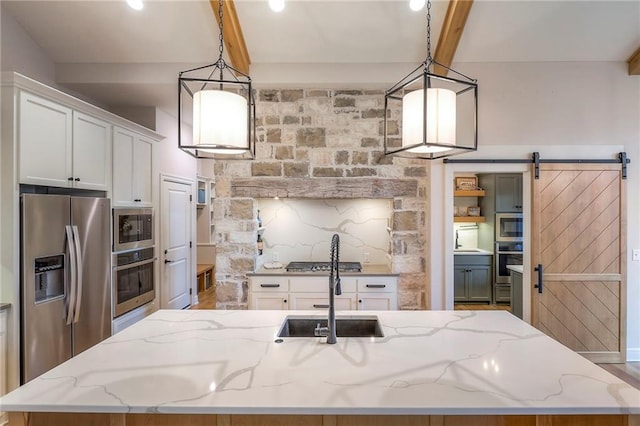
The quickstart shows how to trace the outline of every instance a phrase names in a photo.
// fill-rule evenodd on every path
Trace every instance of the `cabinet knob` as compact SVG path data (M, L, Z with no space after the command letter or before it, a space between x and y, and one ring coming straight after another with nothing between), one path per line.
M362 300L360 299L359 298L358 303L362 303Z
M75 179L72 177L68 177L68 181L72 181Z
M287 299L284 299L284 303L287 303Z
M77 182L81 181L80 180L80 178L75 178L74 180Z

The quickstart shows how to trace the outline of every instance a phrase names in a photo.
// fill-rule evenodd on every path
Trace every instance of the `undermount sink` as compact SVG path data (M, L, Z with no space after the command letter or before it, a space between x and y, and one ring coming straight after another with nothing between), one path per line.
M336 331L337 337L384 337L378 318L374 316L340 317L336 317ZM326 317L314 316L288 316L285 319L278 333L278 337L316 337L314 331L318 325L321 327L327 327L328 321Z
M484 252L483 250L475 248L471 248L467 249L454 249L454 252L457 253L477 253Z

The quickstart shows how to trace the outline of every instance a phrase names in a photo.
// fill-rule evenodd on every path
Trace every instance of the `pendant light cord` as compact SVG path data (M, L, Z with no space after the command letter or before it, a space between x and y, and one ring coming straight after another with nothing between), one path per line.
M218 66L220 69L220 80L223 80L223 71L225 64L223 57L224 44L223 35L223 0L219 0L218 14L219 16L219 51Z
M431 30L430 21L431 23L431 16L430 12L431 8L431 1L429 0L427 2L427 57L425 63L427 64L427 68L432 61L431 48L431 38L430 34Z

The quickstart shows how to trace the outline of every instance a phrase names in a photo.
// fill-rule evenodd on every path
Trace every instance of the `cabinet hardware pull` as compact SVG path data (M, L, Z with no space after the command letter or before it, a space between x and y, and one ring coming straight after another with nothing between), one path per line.
M74 178L72 177L68 177L68 181L73 181Z
M329 307L329 305L327 304L313 304L313 308L321 308L328 309Z
M287 303L287 299L284 299L284 303Z
M538 289L538 293L542 293L543 291L543 268L542 264L538 264L534 269L537 273L538 277L538 283L533 286Z
M387 286L383 284L367 284L366 287L369 288L384 288Z
M360 299L359 298L358 303L362 303L362 300Z
M134 202L141 202L141 199L134 199Z
M260 287L265 288L276 288L280 287L280 284L260 284Z
M175 262L167 259L166 259L164 261L165 264L171 263Z
M77 182L81 181L80 180L80 178L75 178L74 180Z

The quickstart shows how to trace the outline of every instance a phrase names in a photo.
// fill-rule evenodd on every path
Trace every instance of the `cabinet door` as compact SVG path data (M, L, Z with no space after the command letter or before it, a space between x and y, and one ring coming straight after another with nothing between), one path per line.
M358 310L364 311L373 310L381 311L392 310L397 310L396 301L396 297L392 294L378 293L374 294L364 293L358 293Z
M288 310L288 293L284 292L267 292L263 293L252 293L250 301L249 309L258 310Z
M468 268L466 274L467 282L468 300L473 301L491 301L491 269L487 266L474 266Z
M108 191L111 174L111 125L106 122L79 112L73 112L73 168L74 186L79 188Z
M291 293L290 298L291 300L290 309L295 310L317 310L326 312L329 306L329 297L327 293ZM355 294L344 294L335 297L334 301L336 310L356 310Z
M132 187L134 162L133 159L133 148L136 135L121 128L114 127L113 134L113 186L112 201L114 206L129 206L133 204L133 198Z
M496 176L496 212L522 212L522 175L518 174L500 174Z
M136 205L148 206L152 206L152 141L145 139L141 137L137 137L133 145L133 156L134 160L133 169L133 200Z
M20 92L18 122L19 154L20 170L19 168L20 183L62 187L71 187L72 171L72 110L65 107L26 92Z
M455 266L454 269L454 301L467 301L466 274L467 267L463 266Z

